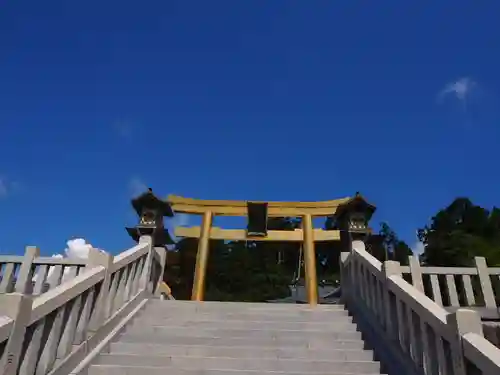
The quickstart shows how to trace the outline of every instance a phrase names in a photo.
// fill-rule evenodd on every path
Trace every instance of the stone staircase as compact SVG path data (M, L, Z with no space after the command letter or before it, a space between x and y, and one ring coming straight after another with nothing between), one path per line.
M151 298L141 311L109 347L109 351L100 354L89 368L89 375L115 375L216 374L234 375L259 374L380 374L380 364L374 360L372 351L365 349L365 344L357 327L342 305L322 305L312 308L306 305L215 302L165 301Z
M196 375L216 373L226 375L284 374L373 375L383 372L390 375L500 375L500 350L484 337L480 313L466 308L448 311L426 295L420 286L419 269L409 264L413 286L402 277L406 269L395 261L380 262L367 252L362 241L353 241L351 252L341 254L341 281L343 305L317 305L233 303L220 302L162 301L161 277L164 273L166 254L164 248L153 247L151 238L143 235L137 245L115 256L91 248L86 264L40 258L30 247L23 259L8 256L0 259L0 266L3 278L0 284L0 375L165 375ZM484 290L492 289L488 279L498 276L498 268L485 269L484 265L476 270L465 269L464 275L478 275ZM57 281L49 290L33 296L31 285L36 273L35 293L51 273L49 268L53 268ZM453 269L443 270L434 268L427 271L446 275L446 281L454 285ZM62 279L67 267L71 268L68 279ZM377 360L364 342L371 343ZM14 290L7 290L15 278Z

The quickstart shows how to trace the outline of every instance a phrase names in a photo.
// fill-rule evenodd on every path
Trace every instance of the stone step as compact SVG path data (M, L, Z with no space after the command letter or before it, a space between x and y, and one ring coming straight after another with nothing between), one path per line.
M182 333L178 335L169 334L143 333L133 333L125 332L119 338L118 342L159 344L164 345L198 345L221 346L232 346L271 347L276 348L283 347L296 347L314 349L356 349L364 347L360 332L335 332L328 335L320 337L316 335L305 336L301 335L285 337L279 335L274 337L239 337L229 336L225 337L191 336L187 336Z
M318 322L274 321L238 320L228 320L222 321L219 319L204 320L190 319L166 319L153 321L137 318L130 326L131 331L137 328L144 329L155 329L170 326L191 328L204 329L222 328L229 329L262 329L285 330L317 330L322 331L355 330L356 326L351 319L343 317L332 322Z
M170 301L150 300L141 312L109 348L109 353L100 355L89 369L89 375L186 375L328 375L374 375L380 373L380 364L373 360L373 352L365 349L362 336L343 305L323 305L312 307L308 305L216 302Z
M158 309L146 308L138 317L148 320L172 318L204 320L205 319L217 319L222 321L229 320L256 320L279 321L291 321L320 322L333 321L338 318L349 317L347 310L329 311L285 311L281 312L265 311L244 311L238 312L216 311L176 311L172 309Z
M274 359L232 358L210 357L176 356L162 356L142 355L120 354L103 354L97 358L96 364L133 367L158 367L179 369L198 370L212 369L225 370L279 371L287 372L292 371L303 373L329 373L333 369L341 373L380 373L380 363L373 361L331 361L287 359Z
M149 301L147 306L157 307L159 306L163 308L168 304L168 308L189 309L222 310L237 310L248 309L252 310L283 311L324 311L341 310L346 307L342 304L332 305L322 304L313 306L306 304L290 304L239 302L223 302L205 301L201 302L193 301L174 301L153 299Z
M277 307L271 304L269 306L263 305L246 306L245 304L227 305L220 306L214 305L208 305L196 303L190 304L172 304L168 301L164 302L154 303L149 303L145 306L145 310L151 310L149 309L157 310L159 309L168 311L185 312L218 312L222 311L226 313L233 312L270 312L277 313L275 312L294 313L328 313L340 311L344 311L346 309L341 305L331 305L327 308L319 307L307 307L291 308Z
M303 336L301 337L312 336L327 337L337 333L349 333L357 331L357 326L351 323L329 327L329 329L278 329L271 326L267 327L261 327L257 325L251 325L251 321L246 328L242 327L236 328L230 327L226 327L220 322L218 326L192 327L185 327L176 325L162 326L154 326L138 323L126 329L128 333L135 334L144 333L142 334L173 335L180 335L200 337L290 337Z
M250 347L199 346L195 345L166 345L140 344L116 342L111 344L110 349L110 353L115 354L143 354L169 356L186 356L209 357L246 358L251 358L258 359L262 358L275 359L279 358L284 359L330 360L337 361L369 361L373 360L373 352L370 350L364 350L360 348L340 350L339 349L311 350L289 347L282 348Z
M92 365L89 370L88 375L167 375L165 374L172 375L303 375L303 373L294 371L275 371L269 372L261 371L239 370L228 370L212 369L194 370L176 369L160 367L134 367L106 365ZM363 373L359 372L354 374L343 372L334 368L330 369L332 370L316 375L379 375L379 372Z
M304 340L321 338L333 340L357 340L361 339L361 333L357 331L355 326L351 325L351 330L326 331L310 330L290 330L240 329L226 329L222 328L206 329L191 328L171 326L169 327L149 327L147 326L127 329L124 335L145 335L161 337L183 336L188 337L213 338L247 338L280 339L299 338Z

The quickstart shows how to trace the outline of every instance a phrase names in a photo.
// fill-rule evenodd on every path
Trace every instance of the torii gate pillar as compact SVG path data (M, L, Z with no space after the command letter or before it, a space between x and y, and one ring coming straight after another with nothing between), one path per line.
M200 238L198 244L198 248L196 260L194 279L191 299L195 301L203 301L205 288L206 271L209 253L210 231L212 224L213 215L211 211L204 212L201 228Z

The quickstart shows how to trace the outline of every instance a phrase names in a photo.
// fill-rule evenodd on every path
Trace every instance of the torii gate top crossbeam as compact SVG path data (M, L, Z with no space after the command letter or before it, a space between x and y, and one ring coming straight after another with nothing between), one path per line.
M205 200L186 198L174 195L169 195L167 200L171 205L174 212L192 214L203 214L210 210L214 215L233 216L247 216L247 201L217 200ZM349 202L353 197L348 197L339 199L317 202L266 202L268 205L267 212L269 217L297 217L305 215L318 216L329 216L335 214L338 207ZM259 202L251 201L257 203Z

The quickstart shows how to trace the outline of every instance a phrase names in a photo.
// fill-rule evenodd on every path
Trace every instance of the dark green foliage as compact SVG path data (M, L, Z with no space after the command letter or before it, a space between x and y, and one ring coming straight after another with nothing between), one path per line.
M413 254L411 249L404 241L400 240L392 228L386 223L382 222L378 235L372 236L367 241L367 248L370 253L380 261L391 260L399 261L402 265L408 265L408 257Z
M222 241L211 241L207 272L205 300L253 301L257 302L287 297L290 293L289 285L297 280L300 284L304 276L303 264L299 266L300 243L294 242L249 242L239 241L226 243ZM190 299L198 241L194 239L183 239L177 243L177 249L180 253L179 266L168 268L168 281L172 288L176 297L182 299ZM316 253L318 282L330 284L339 281L339 260L341 249L340 241L316 243ZM401 253L407 254L409 249L405 243L397 239L396 235L385 223L381 230L381 234L384 239L382 251L383 257L378 257L381 261L385 260L386 247L395 254L395 259L399 259ZM292 218L270 218L268 224L269 230L293 230L300 227L300 219ZM374 248L375 253L381 250L379 246ZM297 279L300 266L300 280Z
M238 241L225 244L222 241L215 246L211 244L210 258L209 259L206 298L214 300L250 301L259 302L287 297L290 293L289 286L293 278L293 272L297 265L300 244L288 242L250 242ZM300 227L300 220L293 218L269 218L268 230L293 230Z
M295 242L237 242L211 241L207 272L206 300L261 301L282 298L289 295L289 286L298 275L300 244ZM419 230L419 238L425 243L425 251L422 258L428 265L443 266L472 266L474 256L485 256L490 266L500 266L500 209L494 208L490 211L474 204L467 198L459 198L432 217L429 225ZM180 252L179 265L168 270L169 283L172 287L177 298L185 299L190 298L198 240L194 239L182 239L176 246ZM410 247L402 241L387 223L382 223L378 234L370 237L367 241L367 250L380 261L395 260L404 265L408 265L408 256L412 254ZM335 281L339 276L339 257L342 250L339 242L316 242L318 280ZM293 230L300 227L300 219L292 218L269 218L268 225L269 230ZM333 218L326 218L325 229L332 229L335 225ZM304 271L302 266L300 273L304 277Z
M427 264L438 266L472 266L474 256L484 256L490 266L500 264L500 209L494 208L490 211L474 204L468 198L457 198L450 205L433 216L429 225L419 230L419 238L425 245L424 259Z
M290 293L289 286L293 278L297 264L300 244L290 242L251 242L239 241L226 243L222 241L211 241L208 260L205 299L210 300L251 301L257 302L287 297ZM177 249L180 253L179 266L168 268L167 273L167 278L177 299L189 299L193 282L194 268L198 243L197 239L183 239L177 243ZM293 230L300 226L300 220L285 218L270 218L268 228L272 230Z
M208 266L206 300L223 300L261 302L272 299L287 297L289 292L290 277L286 276L283 267L276 262L275 252L266 250L268 243L262 242L258 243L232 242L223 246L216 246L211 253L211 260Z

